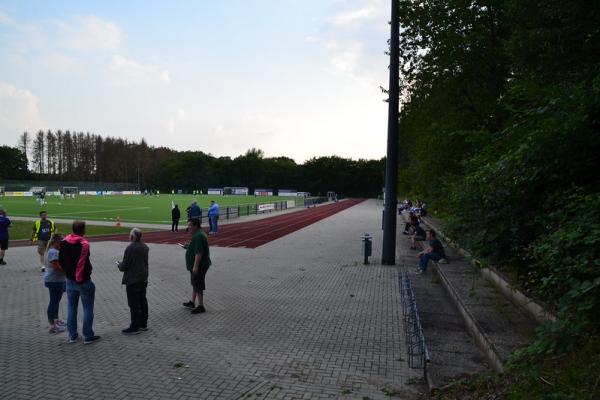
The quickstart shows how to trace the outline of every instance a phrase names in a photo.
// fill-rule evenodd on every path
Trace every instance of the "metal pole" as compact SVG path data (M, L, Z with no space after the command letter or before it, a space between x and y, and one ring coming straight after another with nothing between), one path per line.
M397 210L397 173L399 114L399 0L391 0L391 27L389 79L388 122L388 130L387 153L385 185L385 204L382 260L382 264L387 265L394 265L395 261Z

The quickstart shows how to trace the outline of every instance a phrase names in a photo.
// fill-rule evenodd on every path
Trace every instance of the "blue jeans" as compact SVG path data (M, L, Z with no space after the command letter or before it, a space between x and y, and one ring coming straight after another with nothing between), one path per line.
M218 229L218 216L214 215L216 216L209 216L209 219L210 231L214 233L217 233Z
M436 262L440 260L443 256L437 253L425 253L420 256L419 265L419 269L420 267L421 271L426 272L429 261L430 260L436 261Z
M83 326L82 330L84 338L85 339L93 338L94 334L92 327L94 314L93 314L95 294L95 286L91 279L81 285L67 278L66 282L66 286L68 302L68 311L67 326L70 339L75 339L78 337L77 326L77 317L78 307L80 296L83 309Z
M49 302L47 310L47 314L48 320L50 324L54 324L54 320L58 319L59 306L62 296L65 291L65 282L45 282L45 287L49 288Z

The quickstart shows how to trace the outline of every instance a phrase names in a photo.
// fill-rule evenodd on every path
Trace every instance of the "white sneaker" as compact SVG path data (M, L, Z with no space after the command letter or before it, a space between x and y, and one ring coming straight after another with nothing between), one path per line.
M43 266L40 267L41 272L45 272L45 267Z
M446 258L441 258L438 262L438 263L443 264L448 264L448 262Z

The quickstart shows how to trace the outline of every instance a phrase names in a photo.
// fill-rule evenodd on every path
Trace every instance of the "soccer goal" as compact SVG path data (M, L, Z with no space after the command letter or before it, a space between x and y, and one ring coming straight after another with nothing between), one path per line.
M246 187L224 187L223 192L224 195L243 195L247 196L250 190Z
M32 187L28 190L34 195L38 195L42 193L46 194L46 187L36 186L38 187Z
M74 198L76 194L80 193L79 192L78 187L68 186L66 186L62 188L62 195L66 198Z

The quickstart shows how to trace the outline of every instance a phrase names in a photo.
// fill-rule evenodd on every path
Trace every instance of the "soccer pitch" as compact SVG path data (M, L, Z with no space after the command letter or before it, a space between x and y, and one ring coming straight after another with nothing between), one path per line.
M271 196L228 196L206 195L178 195L163 194L154 196L136 195L108 196L77 196L73 199L62 199L58 196L46 196L46 205L40 206L37 201L37 197L0 197L0 207L7 211L8 216L33 217L38 217L40 209L48 212L49 218L64 219L80 219L88 221L114 221L118 216L122 222L157 223L171 224L171 202L177 204L181 210L182 220L185 220L186 209L191 203L193 199L197 199L199 206L205 210L209 205L211 200L215 200L223 212L226 207L231 207L240 205L270 203L278 201L295 200L298 207L302 205L303 198Z

